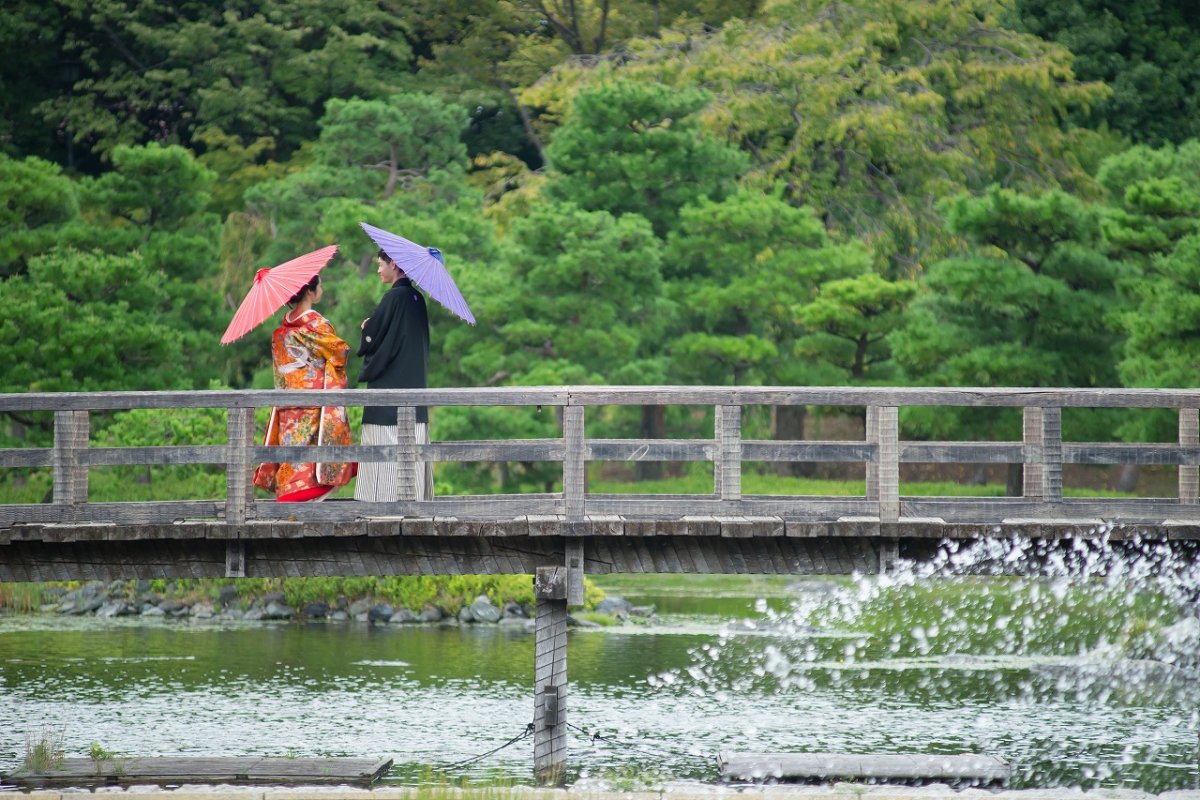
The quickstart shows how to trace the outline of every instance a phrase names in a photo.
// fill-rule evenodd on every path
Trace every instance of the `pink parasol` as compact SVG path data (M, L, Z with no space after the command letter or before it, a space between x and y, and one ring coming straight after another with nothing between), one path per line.
M221 344L230 344L245 335L271 316L330 261L338 249L338 245L330 245L269 269L265 268L256 272L253 285L236 312L221 340Z

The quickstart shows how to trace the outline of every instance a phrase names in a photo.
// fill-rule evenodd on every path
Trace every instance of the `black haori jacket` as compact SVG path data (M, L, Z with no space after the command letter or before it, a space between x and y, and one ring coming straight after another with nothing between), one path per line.
M400 278L384 296L362 330L357 355L364 358L359 375L359 383L366 382L368 388L425 388L429 345L429 328L425 298L407 278ZM395 426L397 413L395 407L364 407L363 424ZM416 422L427 422L428 415L426 407L417 407Z

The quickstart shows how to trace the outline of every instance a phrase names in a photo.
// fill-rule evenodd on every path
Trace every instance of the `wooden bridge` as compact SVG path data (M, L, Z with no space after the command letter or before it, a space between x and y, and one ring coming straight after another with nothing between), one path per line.
M0 412L54 412L54 448L0 449L0 467L50 467L54 473L53 503L0 505L0 581L251 576L531 573L537 566L565 563L569 544L576 568L594 572L840 573L877 571L898 557L926 558L940 541L1011 535L1044 540L1078 537L1200 539L1198 390L623 387L581 387L399 390L142 392L1 395ZM328 460L400 462L398 503L365 503L347 499L299 506L255 498L249 476L257 462L309 458L306 448L258 447L253 424L255 407L313 403L318 396L325 405L397 405L402 444L327 448ZM225 444L113 448L89 446L89 413L131 409L226 408L229 432ZM200 501L91 503L88 499L88 469L104 465L221 464L227 471L226 497ZM562 492L416 498L414 461L561 461ZM419 406L539 406L562 419L560 439L413 442L414 407ZM1023 408L1025 437L1019 442L936 442L899 440L898 409L907 406ZM860 441L745 440L740 433L743 406L854 406L866 409L866 437ZM586 491L585 468L589 461L710 461L714 466L714 491L700 495L594 494ZM715 422L713 439L596 439L585 436L587 409L615 405L712 406ZM856 497L748 495L742 491L742 462L858 462L866 474L866 495ZM901 497L900 463L1023 463L1022 497ZM1073 443L1061 441L1062 410L1088 407L1173 409L1180 415L1178 444ZM1063 498L1063 464L1174 465L1179 472L1177 498Z
M0 412L54 412L54 447L0 449L0 468L53 468L52 503L0 505L0 581L205 577L515 573L536 574L537 620L535 727L535 768L543 779L562 767L566 750L566 610L581 601L583 573L867 573L887 570L898 558L927 559L958 542L1008 536L1038 543L1043 552L1087 538L1134 547L1148 538L1191 555L1200 536L1200 390L1153 390L583 386L579 387L389 390L142 392L0 395ZM252 467L261 461L308 460L311 448L256 446L254 412L257 407L317 404L397 407L400 445L325 448L326 461L398 461L399 502L381 503L335 500L314 504L282 504L253 497ZM89 414L143 408L224 408L229 416L225 444L113 448L89 446ZM163 502L88 502L88 470L94 466L221 464L227 473L225 498ZM416 461L561 462L562 492L416 498ZM538 406L562 421L560 438L415 443L416 406ZM714 468L713 492L697 495L589 494L585 476L588 461L710 461ZM780 441L743 438L742 409L748 406L840 406L866 409L866 435L860 441ZM902 441L898 433L900 407L1023 408L1022 441L950 442ZM665 405L713 407L714 436L706 439L596 439L585 435L588 408ZM858 497L748 495L742 488L742 462L839 462L863 465L866 494ZM900 494L901 463L1023 464L1023 497L907 497ZM1171 444L1078 443L1062 441L1062 414L1076 408L1169 409L1178 413L1179 439ZM1178 494L1168 498L1066 498L1062 490L1063 464L1173 465L1178 471Z

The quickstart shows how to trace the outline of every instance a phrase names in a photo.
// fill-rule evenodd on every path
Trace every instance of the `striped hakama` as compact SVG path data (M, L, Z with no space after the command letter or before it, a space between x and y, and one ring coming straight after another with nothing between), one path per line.
M356 500L372 502L393 502L398 500L398 465L393 462L359 462L354 496ZM365 445L398 445L398 427L387 425L362 424L361 443ZM431 500L433 496L432 462L416 461L416 499L421 500ZM430 442L427 423L416 423L416 443L425 444Z

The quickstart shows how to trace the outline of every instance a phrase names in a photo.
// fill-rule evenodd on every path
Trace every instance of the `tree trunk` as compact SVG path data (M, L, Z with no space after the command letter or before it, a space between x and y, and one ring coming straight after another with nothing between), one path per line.
M1023 496L1024 491L1023 474L1023 469L1024 465L1020 463L1009 463L1007 471L1006 492L1006 496L1017 497Z
M665 430L665 406L657 405L643 405L641 409L641 439L659 439L664 438ZM640 481L661 479L664 473L663 462L657 461L637 461L635 465L635 480Z
M1128 492L1132 493L1136 490L1140 475L1140 465L1134 464L1126 464L1121 466L1116 486L1116 490L1122 492Z
M807 406L776 406L772 408L772 438L776 440L803 440L807 413ZM815 464L811 462L776 462L775 473L782 476L799 477L811 477L815 475Z

